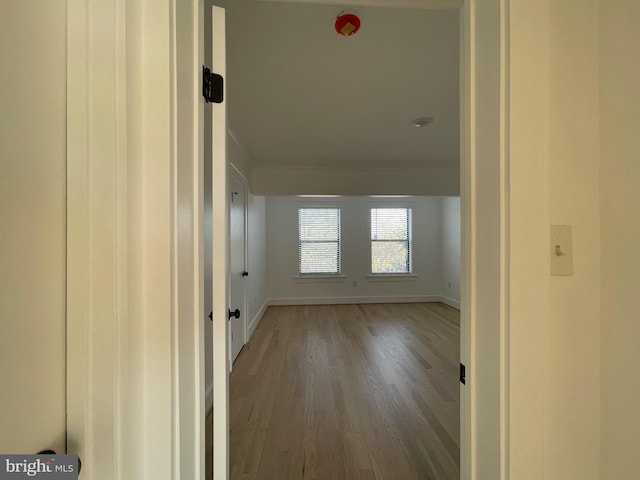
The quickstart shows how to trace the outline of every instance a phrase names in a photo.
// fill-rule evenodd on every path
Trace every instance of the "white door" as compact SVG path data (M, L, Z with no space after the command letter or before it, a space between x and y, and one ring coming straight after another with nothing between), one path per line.
M245 287L245 280L247 276L245 255L246 249L246 232L245 185L232 175L230 179L230 280L229 284L230 306L230 356L231 363L235 360L246 342Z
M66 195L66 0L4 0L0 4L0 64L2 71L2 87L0 91L0 196L0 452L4 454L32 454L44 449L54 449L58 453L65 453L65 410Z
M204 110L204 180L203 185L204 193L203 245L204 269L203 275L204 287L204 313L206 317L203 321L205 325L204 331L205 337L205 380L206 412L211 408L213 401L213 302L213 204L212 177L212 116L213 104L206 104Z
M222 104L211 104L211 139L212 219L212 327L213 427L213 480L225 480L229 478L229 357L228 292L229 270L229 198L226 143L227 134L226 119L226 99ZM225 9L213 6L209 17L211 24L211 32L205 40L211 47L211 70L226 78L225 15Z

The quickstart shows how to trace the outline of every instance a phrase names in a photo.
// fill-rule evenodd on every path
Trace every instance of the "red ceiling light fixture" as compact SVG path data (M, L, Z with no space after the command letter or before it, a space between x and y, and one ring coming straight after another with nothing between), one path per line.
M337 16L335 23L335 29L338 34L342 36L351 36L358 32L360 28L361 22L358 16L352 13L343 12Z

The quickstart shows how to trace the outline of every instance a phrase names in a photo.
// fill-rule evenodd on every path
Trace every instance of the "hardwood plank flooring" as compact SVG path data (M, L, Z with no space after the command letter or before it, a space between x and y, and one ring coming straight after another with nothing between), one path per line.
M235 362L230 380L231 480L317 479L322 480L459 480L459 312L442 303L270 307L252 337Z

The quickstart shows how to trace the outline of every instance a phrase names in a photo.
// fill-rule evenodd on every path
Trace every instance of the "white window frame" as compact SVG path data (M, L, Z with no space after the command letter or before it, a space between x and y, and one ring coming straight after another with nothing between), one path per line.
M318 203L310 202L297 202L295 211L297 228L296 231L297 239L296 264L297 274L294 278L297 280L316 281L324 282L329 281L340 281L346 278L342 271L342 257L343 243L342 224L343 206L342 202L329 202L323 201ZM324 273L320 272L308 273L302 273L300 270L300 247L299 249L300 240L299 234L300 223L299 213L300 209L338 209L339 211L338 269L338 273Z
M395 280L408 281L414 280L419 276L414 273L414 256L413 251L414 247L414 234L415 202L387 200L380 202L368 202L367 207L367 218L368 228L367 247L368 255L367 260L370 272L367 276L367 281L378 281ZM410 272L388 272L374 273L372 262L372 235L371 212L374 209L383 209L385 208L405 208L410 210L411 219L410 223L409 240L409 262Z

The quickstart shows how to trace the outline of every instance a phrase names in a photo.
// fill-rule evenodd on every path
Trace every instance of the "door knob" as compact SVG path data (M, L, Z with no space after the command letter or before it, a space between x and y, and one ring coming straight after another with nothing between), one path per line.
M248 272L247 271L243 271L242 273L242 277L246 277L248 276Z
M55 451L50 449L46 449L38 452L37 455L56 455L56 453ZM80 457L78 455L78 473L80 473L82 464Z
M211 311L208 316L208 317L212 322L213 318L213 312Z
M229 310L229 320L235 317L237 320L240 316L240 311L239 309L235 309L235 311Z

